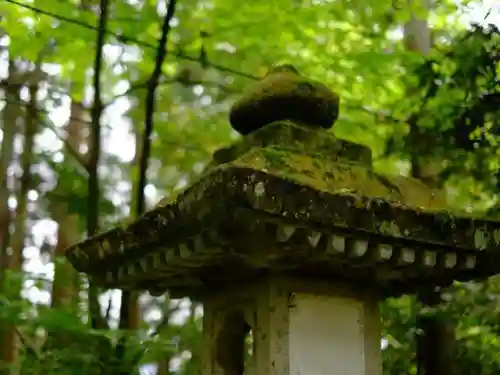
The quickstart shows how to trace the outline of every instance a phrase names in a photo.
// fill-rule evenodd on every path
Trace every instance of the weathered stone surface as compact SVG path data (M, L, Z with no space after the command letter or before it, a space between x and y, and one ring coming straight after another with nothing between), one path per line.
M286 120L297 122L307 126L328 129L332 127L339 115L339 99L337 95L321 83L301 76L293 66L287 65L282 65L271 69L265 77L254 87L250 90L238 101L234 104L230 112L230 122L233 128L241 134L247 135L275 121Z
M194 296L213 286L247 279L266 272L281 273L377 285L384 293L391 294L414 291L426 284L447 285L454 279L463 280L487 276L496 272L495 266L500 239L500 223L456 217L447 212L443 198L416 180L378 175L371 169L369 149L336 138L324 130L305 127L289 122L277 122L254 132L232 147L215 153L213 162L199 181L187 189L172 203L163 203L134 222L90 239L69 249L67 255L75 268L90 275L97 283L109 287L147 289L158 294L168 289L172 294Z

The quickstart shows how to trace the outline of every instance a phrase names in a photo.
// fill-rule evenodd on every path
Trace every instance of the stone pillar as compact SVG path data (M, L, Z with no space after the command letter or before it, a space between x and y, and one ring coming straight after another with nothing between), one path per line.
M220 291L205 298L204 316L203 375L268 375L306 374L311 375L381 375L380 339L380 318L377 299L372 293L355 291L350 286L308 280L273 277L257 283ZM245 346L243 342L251 330L254 344ZM252 351L252 358L243 352ZM248 356L244 361L244 354Z

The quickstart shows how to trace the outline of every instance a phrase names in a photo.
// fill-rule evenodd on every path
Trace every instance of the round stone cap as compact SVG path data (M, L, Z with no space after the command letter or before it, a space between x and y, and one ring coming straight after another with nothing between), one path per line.
M339 116L339 97L322 83L305 78L291 65L280 65L271 69L259 83L234 104L230 112L230 122L232 127L242 135L246 135L255 131L268 124L278 121L288 120L308 126L327 129L331 128Z

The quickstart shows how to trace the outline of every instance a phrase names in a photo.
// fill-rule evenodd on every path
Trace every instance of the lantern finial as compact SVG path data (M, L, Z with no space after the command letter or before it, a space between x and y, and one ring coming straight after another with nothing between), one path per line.
M233 128L241 134L246 135L255 131L273 122L287 120L311 127L327 129L331 128L339 116L339 97L322 83L305 78L291 65L285 64L273 67L259 83L234 104L230 112L230 122Z

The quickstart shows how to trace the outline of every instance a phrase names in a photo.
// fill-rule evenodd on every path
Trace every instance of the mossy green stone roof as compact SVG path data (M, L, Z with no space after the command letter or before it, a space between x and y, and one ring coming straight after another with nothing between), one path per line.
M312 129L290 122L285 121L272 124L248 136L233 146L217 152L214 157L216 163L227 163L227 167L247 168L268 173L273 175L326 193L347 195L351 194L371 198L381 198L394 202L402 202L406 205L415 209L424 208L428 210L443 210L447 207L442 192L431 190L419 181L401 176L384 176L374 172L371 163L371 151L363 146L336 138L333 134L319 129Z
M77 270L88 273L98 285L131 289L148 289L157 293L168 290L175 295L193 296L201 294L207 289L267 272L285 272L329 279L339 279L376 286L388 294L406 293L424 285L448 285L453 279L464 280L488 276L496 272L493 261L497 256L500 239L500 223L456 217L447 212L443 194L429 189L419 181L398 176L385 176L375 173L371 167L371 152L366 148L337 138L329 132L282 120L252 133L233 146L216 152L212 163L200 179L171 202L162 202L154 209L133 222L77 244L67 251L67 256Z

